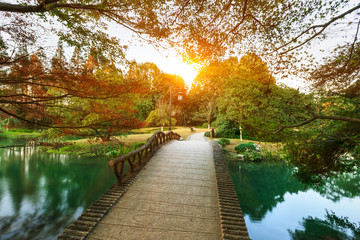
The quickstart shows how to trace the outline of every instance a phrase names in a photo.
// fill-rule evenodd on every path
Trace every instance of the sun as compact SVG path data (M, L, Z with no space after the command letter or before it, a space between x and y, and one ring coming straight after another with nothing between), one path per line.
M155 49L154 46L149 45L145 44L135 44L134 43L129 45L129 47L126 52L127 59L135 59L138 63L150 62L155 63L160 70L166 73L170 74L174 74L178 75L182 77L190 89L192 84L192 83L195 78L198 74L201 67L199 64L190 64L184 61L182 56L175 51L170 49L165 50ZM138 42L135 39L135 43Z
M160 69L166 73L179 75L180 76L184 79L185 83L190 88L193 82L193 81L198 74L199 65L195 64L189 64L181 59L181 57L176 56L172 56L170 57L163 58L160 60L156 61L156 63L159 68Z

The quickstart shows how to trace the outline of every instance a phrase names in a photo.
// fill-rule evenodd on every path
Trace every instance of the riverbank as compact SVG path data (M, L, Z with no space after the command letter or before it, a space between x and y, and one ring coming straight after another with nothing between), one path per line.
M230 139L230 144L225 146L226 151L227 150L235 153L235 147L242 143L247 143L252 142L260 146L262 148L260 149L266 150L272 153L277 153L283 148L283 144L281 143L264 142L251 140L244 140L240 141L240 139Z
M233 161L245 161L243 160L252 161L276 161L276 162L284 160L284 155L282 151L284 145L281 143L266 142L250 140L231 139L225 138L209 138L210 140L214 140L218 141L224 151L226 156L228 160ZM243 146L239 148L239 145Z
M146 143L146 142L156 131L161 130L158 128L143 128L134 130L132 134L121 136L113 137L112 141L107 142L95 141L89 141L88 139L70 140L58 144L56 143L50 144L47 146L40 147L45 151L51 153L63 154L70 155L80 155L100 157L113 158L120 156L132 151ZM174 127L172 132L178 133L185 141L190 135L195 133L190 130L190 128L184 127ZM197 132L203 132L208 131L207 129L193 129ZM167 133L167 130L163 131Z
M0 138L35 138L40 136L41 134L39 131L31 129L10 129L7 131L3 129L0 132Z

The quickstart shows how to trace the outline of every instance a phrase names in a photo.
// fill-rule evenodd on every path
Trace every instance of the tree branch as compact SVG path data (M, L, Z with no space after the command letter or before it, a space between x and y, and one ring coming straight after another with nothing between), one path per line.
M229 34L234 32L244 21L246 16L247 4L247 2L249 1L245 0L243 9L242 10L242 18L239 23L234 26L236 27L232 27L234 28L226 35L230 35Z
M296 124L290 125L286 125L282 126L276 131L272 132L273 134L278 133L285 129L286 128L293 128L305 125L314 121L317 119L335 120L351 122L356 123L360 123L360 119L356 118L352 118L343 116L330 116L326 115L312 114L315 116L303 122Z
M358 22L356 31L353 43L352 43L350 51L350 55L345 64L343 65L342 70L344 70L347 65L348 65L352 58L354 52L356 41L357 43L357 38L359 31L360 24L360 20L359 18L359 22Z
M8 115L25 122L36 125L49 128L60 129L77 129L90 128L94 128L97 124L86 125L82 126L56 126L45 124L40 123L23 118L15 114L11 113L6 110L2 108L0 108L0 111Z
M0 11L11 12L26 13L45 12L53 10L57 8L65 8L80 9L95 10L99 10L105 7L102 5L95 5L73 4L66 4L56 3L59 1L55 0L49 0L51 1L46 1L41 4L37 5L23 5L0 2Z
M289 49L281 53L282 54L284 54L294 50L304 45L313 39L318 36L329 26L334 22L357 10L358 9L360 9L360 4L353 8L333 18L329 21L323 24L319 25L315 25L310 27L292 39L288 42L275 49L275 50L270 53L271 54L287 46L296 41L301 37L306 34L311 30L313 30L317 28L321 28L321 30L315 33L300 44Z
M344 116L331 116L315 114L313 115L319 119L336 120L351 122L356 123L360 123L360 119L356 118L352 118Z
M8 3L0 2L0 11L11 12L27 13L28 12L45 12L46 10L45 6L41 4L39 5L33 5L27 6L16 4L12 4Z

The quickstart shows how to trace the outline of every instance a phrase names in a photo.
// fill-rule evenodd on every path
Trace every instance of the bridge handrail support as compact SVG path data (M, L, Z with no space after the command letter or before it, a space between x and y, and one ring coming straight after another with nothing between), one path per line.
M115 176L116 176L118 184L120 185L122 180L123 171L125 160L129 163L130 168L130 172L133 173L135 168L136 163L141 167L141 161L143 157L147 157L149 153L154 151L154 147L162 144L168 141L175 140L180 140L181 136L173 131L169 131L165 133L161 131L157 131L151 136L145 145L127 154L109 161L109 165L113 167ZM118 165L121 167L118 169ZM136 157L138 161L136 162Z

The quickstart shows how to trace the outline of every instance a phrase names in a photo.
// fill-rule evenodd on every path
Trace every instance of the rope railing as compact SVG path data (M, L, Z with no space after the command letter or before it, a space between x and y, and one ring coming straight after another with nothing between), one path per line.
M156 147L168 141L174 140L178 140L182 137L179 134L169 131L165 133L161 131L157 131L151 136L145 145L127 154L109 161L109 165L113 167L114 173L116 177L119 184L121 184L125 162L127 161L130 167L129 171L132 173L134 172L136 164L140 167L142 163L142 159L147 158L149 154L153 152Z

